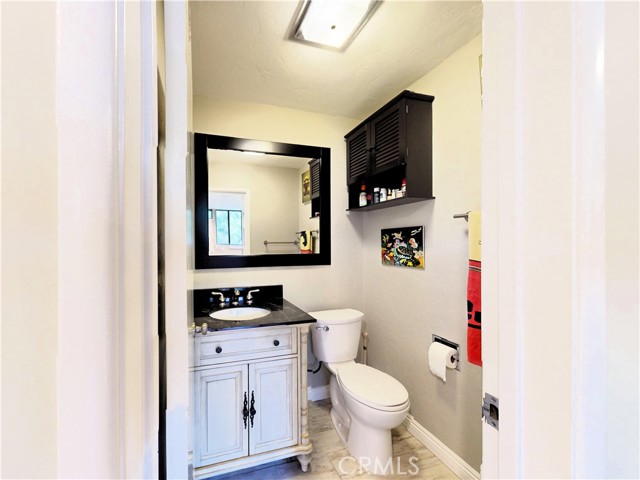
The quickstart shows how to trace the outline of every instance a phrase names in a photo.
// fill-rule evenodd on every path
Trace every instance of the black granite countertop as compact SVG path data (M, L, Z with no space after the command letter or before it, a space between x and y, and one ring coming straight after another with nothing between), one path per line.
M194 320L197 326L206 323L209 331L214 331L231 329L263 327L309 323L315 323L316 319L282 297L282 286L259 286L257 287L240 287L245 290L257 288L261 291L255 294L251 304L230 305L220 307L218 301L212 301L211 291L227 290L214 288L194 291ZM236 321L214 319L209 316L211 312L233 308L243 308L250 307L264 308L271 311L268 315L256 319Z

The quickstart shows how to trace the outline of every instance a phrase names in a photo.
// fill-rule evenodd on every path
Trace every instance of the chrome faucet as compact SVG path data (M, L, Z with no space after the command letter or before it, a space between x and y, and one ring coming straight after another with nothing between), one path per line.
M238 289L234 289L234 295L233 305L243 304L244 302L244 298L242 295L240 290Z
M257 289L252 289L254 290L249 290L247 297L247 304L250 305L253 303L253 298L252 293L258 292L261 290Z

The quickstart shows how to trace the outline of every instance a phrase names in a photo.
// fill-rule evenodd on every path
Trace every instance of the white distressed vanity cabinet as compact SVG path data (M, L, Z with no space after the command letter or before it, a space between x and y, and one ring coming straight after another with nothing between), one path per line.
M309 324L302 324L215 331L194 336L192 369L193 455L194 479L203 478L297 455L303 471L307 471L312 447L308 435L307 376L307 345Z

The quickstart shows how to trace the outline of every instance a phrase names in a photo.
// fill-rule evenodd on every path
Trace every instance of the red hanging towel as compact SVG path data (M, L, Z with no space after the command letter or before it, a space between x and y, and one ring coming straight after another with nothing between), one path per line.
M477 365L482 366L481 327L481 216L479 211L474 212L469 212L468 218L469 224L469 266L467 296L467 319L468 323L467 336L467 356L470 363Z

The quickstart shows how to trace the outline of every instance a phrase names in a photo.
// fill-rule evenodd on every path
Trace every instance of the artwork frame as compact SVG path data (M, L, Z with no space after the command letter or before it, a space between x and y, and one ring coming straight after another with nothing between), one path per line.
M410 268L425 269L424 250L424 226L413 226L411 227L401 227L381 229L381 260L383 265Z
M310 169L301 174L301 183L302 203L306 203L311 201L311 192L310 173Z

